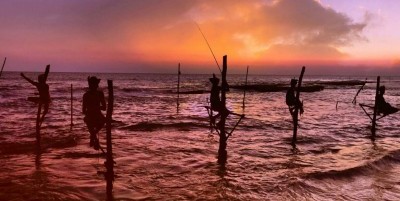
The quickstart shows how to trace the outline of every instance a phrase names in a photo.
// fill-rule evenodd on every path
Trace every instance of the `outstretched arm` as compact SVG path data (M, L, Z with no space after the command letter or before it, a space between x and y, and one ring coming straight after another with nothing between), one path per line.
M19 74L26 80L33 85L37 86L36 85L37 83L33 81L24 75L24 73Z

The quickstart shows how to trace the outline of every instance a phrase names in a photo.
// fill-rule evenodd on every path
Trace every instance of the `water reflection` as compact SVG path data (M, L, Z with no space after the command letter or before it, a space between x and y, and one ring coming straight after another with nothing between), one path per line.
M35 153L35 167L36 171L40 171L41 165L41 147L40 143L37 143Z
M228 199L227 191L228 185L229 187L228 180L224 177L227 175L226 166L226 161L222 163L219 162L218 165L217 175L221 178L217 181L217 190L220 199Z
M186 95L182 97L179 109L179 115L176 115L175 94L167 93L176 80L172 84L157 75L117 75L130 78L125 80L118 78L119 95L116 101L118 108L115 112L115 146L122 148L115 152L124 162L118 167L119 181L107 191L104 178L94 175L93 160L98 157L88 150L88 136L77 135L78 143L72 143L66 125L69 121L70 102L65 83L73 80L76 87L76 97L82 97L86 87L85 74L55 74L52 83L52 92L57 109L52 110L45 128L46 138L51 139L42 141L42 152L33 152L34 131L29 130L34 127L34 115L26 115L34 112L37 108L25 102L25 94L30 92L23 87L22 79L10 79L0 85L1 96L0 106L5 109L0 112L2 118L0 126L2 174L0 184L8 195L0 194L0 200L21 200L32 195L38 200L45 200L52 195L70 200L107 200L117 200L121 197L137 197L147 199L159 199L169 197L173 200L192 200L203 195L210 200L238 199L243 200L275 196L273 200L288 200L284 195L292 195L299 200L312 197L318 200L328 200L340 196L354 200L365 194L372 199L400 200L392 198L400 194L400 190L396 185L400 178L398 146L400 142L397 125L400 119L395 115L378 123L383 137L378 137L375 145L365 136L370 134L362 125L369 124L358 106L343 106L337 112L332 101L353 100L355 88L334 88L315 93L305 93L304 97L309 109L302 118L299 150L290 148L292 126L290 117L284 104L284 93L252 93L246 99L246 122L238 126L237 134L229 139L229 163L218 166L215 158L218 145L218 134L207 137L209 125L206 110L202 107L209 94ZM229 94L228 107L237 113L241 113L242 93L233 90ZM373 175L377 170L365 163L372 161L379 161L393 150L395 155L384 163L386 175ZM74 132L85 133L86 129L81 115L76 115ZM369 103L373 101L372 86L358 97L360 102ZM206 90L210 87L203 86L206 77L196 76L193 81L199 89ZM375 187L383 192L386 197L372 193ZM371 185L372 177L381 178ZM16 189L13 196L9 196L10 189ZM74 113L78 114L80 107L74 107ZM134 89L132 85L132 79L137 80ZM160 86L159 79L168 84ZM14 122L28 122L27 126ZM380 147L380 151L366 152ZM307 190L308 195L301 194L303 189ZM397 101L399 96L392 96L393 101ZM81 100L77 100L74 104L81 105ZM309 183L318 188L308 187ZM319 197L327 194L331 197ZM299 188L290 187L297 184Z
M43 200L45 195L44 191L49 183L50 182L46 172L42 170L42 152L41 145L38 143L35 148L35 170L33 171L32 178L32 193L31 195L33 199L31 200L39 200Z
M107 168L107 172L105 173L106 185L107 200L109 201L113 201L114 199L113 192L113 188L114 174L113 170L109 168Z

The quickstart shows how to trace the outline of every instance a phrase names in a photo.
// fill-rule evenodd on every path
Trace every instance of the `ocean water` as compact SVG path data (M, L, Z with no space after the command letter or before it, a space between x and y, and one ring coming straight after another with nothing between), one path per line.
M370 140L370 121L359 106L350 104L360 86L328 85L321 92L302 93L305 111L300 120L297 149L291 147L292 127L291 118L285 103L285 92L262 92L247 91L246 96L246 108L242 108L243 91L233 89L227 94L228 108L234 112L246 115L228 141L228 159L225 165L217 164L218 138L217 133L211 133L206 108L209 93L180 94L180 108L176 108L176 95L177 75L163 74L100 74L78 73L50 73L48 80L52 101L49 112L42 126L42 143L39 150L36 145L35 132L35 122L37 107L34 103L27 101L27 97L35 96L36 89L15 73L5 72L0 79L0 200L106 200L106 183L104 177L97 172L104 170L103 163L105 159L100 153L89 147L89 137L81 112L82 95L87 88L86 76L95 75L102 79L100 86L108 97L106 79L113 79L115 99L112 134L116 176L113 191L114 200L400 200L400 114L391 115L378 121L376 142ZM212 75L183 75L181 77L181 91L210 90L208 78ZM400 77L382 77L381 82L387 87L385 99L395 106L400 107ZM292 76L249 75L249 84L289 83ZM306 71L303 82L363 80L366 77L309 76ZM357 99L358 103L373 104L376 83L368 83ZM228 81L230 85L244 84L245 75L228 75ZM70 87L73 83L73 127L70 126ZM100 132L100 141L105 147L105 129ZM228 121L229 126L234 124L238 119L232 116ZM38 73L26 73L28 77L35 78ZM376 81L375 77L369 77L368 81Z

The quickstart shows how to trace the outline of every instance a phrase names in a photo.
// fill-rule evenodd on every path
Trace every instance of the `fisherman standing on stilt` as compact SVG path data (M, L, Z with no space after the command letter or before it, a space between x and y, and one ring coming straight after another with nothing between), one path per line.
M291 79L291 85L286 94L286 104L288 105L289 109L289 111L292 117L294 116L294 111L296 108L296 107L300 110L300 114L303 114L304 110L303 111L303 106L302 102L298 99L296 98L295 93L295 88L297 84L298 81L295 79Z
M39 93L39 97L38 102L39 106L39 114L38 114L40 119L39 119L38 123L40 128L40 126L44 120L45 116L48 112L49 108L50 100L49 86L46 82L49 71L48 68L50 67L47 67L45 73L38 76L38 82L36 82L27 77L23 73L19 74L27 81L36 87ZM43 111L41 110L43 105ZM41 113L41 118L40 116Z
M88 78L89 89L83 96L83 100L82 111L85 116L84 120L88 128L90 135L90 147L94 147L95 150L101 149L97 135L103 127L105 123L105 118L101 111L101 110L106 111L106 104L103 92L98 90L100 79L94 76Z

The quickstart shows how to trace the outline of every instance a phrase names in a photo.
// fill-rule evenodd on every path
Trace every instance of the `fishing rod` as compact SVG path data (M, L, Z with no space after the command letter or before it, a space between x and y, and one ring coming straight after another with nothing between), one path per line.
M213 51L209 43L201 29L199 25L195 22L195 23L197 26L205 41L207 43L208 47L211 52L216 63L218 67L220 72L222 73L222 71L215 56Z
M363 84L357 92L352 102L354 104L356 104L356 99L359 94L361 91L361 89L362 91L367 82L367 78L366 78L364 83Z
M356 100L359 94L364 88L367 82L367 77L364 82L360 88L358 90L351 103L354 105L356 105L357 101L358 100ZM349 103L345 101L337 101L336 104L336 111L338 110L338 106L339 102L345 103Z

